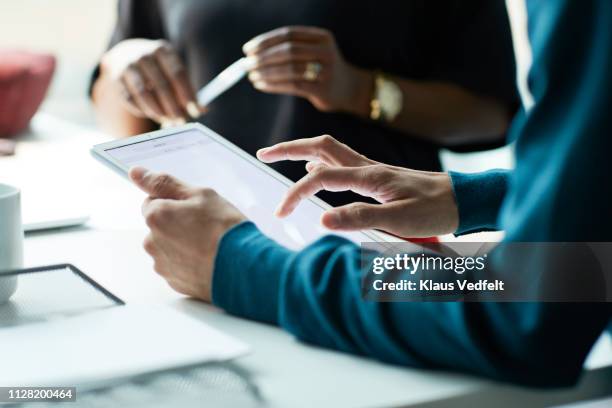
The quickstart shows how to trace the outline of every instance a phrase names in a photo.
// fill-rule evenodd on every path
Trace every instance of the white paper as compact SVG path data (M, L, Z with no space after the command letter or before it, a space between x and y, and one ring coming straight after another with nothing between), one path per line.
M158 306L133 306L127 305L51 322L39 323L19 327L0 329L0 385L5 386L73 386L94 387L99 384L112 383L116 380L141 374L207 362L231 359L249 352L248 346L196 320L168 307Z
M108 297L69 268L57 268L42 272L19 274L18 279L18 290L8 303L0 304L0 328L30 324L34 322L42 322L69 316L75 316L81 314L116 306L116 302Z

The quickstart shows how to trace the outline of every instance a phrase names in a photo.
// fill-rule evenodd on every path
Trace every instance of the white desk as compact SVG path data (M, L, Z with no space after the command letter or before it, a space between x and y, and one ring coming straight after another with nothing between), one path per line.
M82 129L44 114L39 114L35 119L32 133L19 145L16 157L0 158L0 182L21 186L25 206L62 204L89 208L92 218L88 227L57 232L28 235L25 246L27 266L57 263L73 263L128 303L165 303L251 344L255 352L235 362L249 372L262 395L267 407L304 407L327 406L341 407L434 406L544 406L604 395L612 393L612 367L590 371L576 390L560 392L536 392L498 384L461 375L401 368L301 344L280 329L232 317L202 303L185 299L175 293L152 271L152 263L140 246L147 231L140 215L140 205L144 196L128 183L90 157L88 150L92 144L107 140L104 135ZM612 356L610 345L602 342L595 365L607 365Z

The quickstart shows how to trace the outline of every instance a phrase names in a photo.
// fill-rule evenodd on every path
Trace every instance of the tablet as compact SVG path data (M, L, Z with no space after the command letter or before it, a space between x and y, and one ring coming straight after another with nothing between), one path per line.
M118 140L94 146L91 153L105 164L126 177L130 168L137 165L158 172L170 174L194 186L212 188L233 204L258 226L261 231L284 246L297 250L331 232L320 224L321 214L331 206L316 197L303 201L291 215L281 220L274 216L273 212L289 187L293 182L201 124L188 124L183 126L153 132L130 138ZM357 232L332 232L356 243L395 241L391 236L374 231Z

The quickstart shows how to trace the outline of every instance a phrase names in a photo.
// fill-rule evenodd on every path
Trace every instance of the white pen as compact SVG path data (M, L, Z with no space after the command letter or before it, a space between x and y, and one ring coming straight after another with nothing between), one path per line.
M240 81L255 64L254 59L247 57L243 57L233 63L225 69L197 92L197 100L199 105L204 107L211 103L215 99Z

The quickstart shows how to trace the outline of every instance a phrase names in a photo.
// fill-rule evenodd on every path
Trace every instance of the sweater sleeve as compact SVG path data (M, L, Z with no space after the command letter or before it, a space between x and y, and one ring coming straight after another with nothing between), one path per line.
M560 386L574 384L580 375L585 357L610 320L612 304L588 302L370 302L361 298L360 248L343 239L329 235L298 252L288 251L262 235L252 223L245 223L229 231L221 240L213 278L213 301L231 313L276 323L304 341L397 364L447 368L480 374L491 378L541 386ZM503 206L500 226L507 231L506 240L513 242L531 242L612 241L612 220L609 216L612 185L604 177L611 172L610 158L612 121L608 111L612 103L612 93L601 91L610 88L612 60L612 2L605 0L558 0L554 1L528 1L529 32L533 53L529 82L535 105L516 129L517 164ZM501 278L520 271L541 285L548 285L556 279L555 260L545 257L511 257L510 253L497 249L490 254L487 271ZM454 179L459 205L469 196L477 204L482 201L458 177ZM471 222L480 227L491 225L490 218ZM586 280L583 265L579 264L575 276Z
M455 234L460 235L468 233L498 229L498 215L507 190L510 171L497 169L479 173L468 173L449 172L452 182L459 213L459 226Z
M298 252L289 251L263 235L253 223L246 222L232 229L222 238L216 260L213 281L213 303L232 314L279 325L303 341L346 352L373 357L389 363L421 367L437 367L471 372L493 378L540 386L569 385L577 380L584 359L592 344L605 327L610 309L607 305L566 303L560 304L469 302L366 302L361 296L360 248L347 240L334 236L327 236Z

